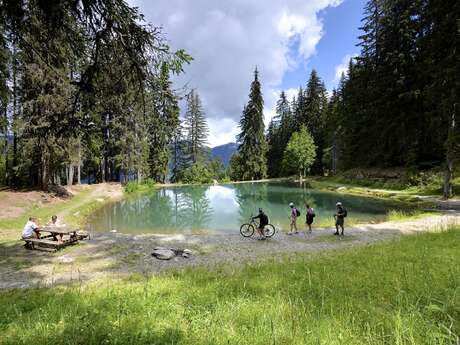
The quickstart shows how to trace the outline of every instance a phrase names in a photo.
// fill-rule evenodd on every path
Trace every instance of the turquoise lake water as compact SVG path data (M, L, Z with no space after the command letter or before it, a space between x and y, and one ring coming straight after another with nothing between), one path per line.
M348 210L347 222L380 222L386 220L388 211L396 206L379 200L310 189L291 182L247 183L210 186L188 186L163 188L147 194L133 196L105 206L94 213L89 220L89 229L93 231L107 231L116 230L123 233L187 233L218 232L238 232L241 224L248 221L251 214L257 215L258 207L262 207L278 230L288 228L290 210L288 204L293 201L302 213L298 223L304 229L305 217L305 203L308 202L316 211L315 226L334 226L333 216L336 202L341 201Z

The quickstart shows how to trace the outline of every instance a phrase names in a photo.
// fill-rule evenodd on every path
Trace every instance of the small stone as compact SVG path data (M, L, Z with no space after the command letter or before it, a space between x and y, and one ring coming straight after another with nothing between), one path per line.
M192 253L192 251L188 249L184 249L183 252L185 254L191 255Z
M114 229L109 232L113 233L117 233L117 230Z
M183 258L189 258L190 256L190 254L186 253L185 254L185 250L184 253L182 255Z

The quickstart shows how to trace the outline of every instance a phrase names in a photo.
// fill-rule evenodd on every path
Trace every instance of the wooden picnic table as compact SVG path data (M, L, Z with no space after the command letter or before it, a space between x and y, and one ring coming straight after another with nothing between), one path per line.
M50 247L55 250L66 246L72 244L77 243L78 241L88 237L88 234L78 234L79 229L73 229L66 226L61 227L51 226L45 226L39 228L40 238L23 239L31 245L34 250L35 248L35 243L42 247ZM42 235L42 233L48 233L48 235ZM64 239L64 236L68 236L69 237Z
M70 239L67 241L77 239L77 231L79 231L79 229L71 229L67 227L46 226L42 227L40 227L38 231L39 233L44 232L46 232L52 234L46 237L50 237L52 236L56 241L58 235L61 237L65 235L69 235Z

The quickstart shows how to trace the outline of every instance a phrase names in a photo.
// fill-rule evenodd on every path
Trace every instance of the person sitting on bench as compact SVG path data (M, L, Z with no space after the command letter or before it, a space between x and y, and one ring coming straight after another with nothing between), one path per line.
M40 239L39 227L37 224L37 219L33 217L29 217L29 219L24 227L22 234L22 238L25 239L35 238Z
M56 215L53 215L50 222L48 222L47 226L52 227L64 227L67 225L60 221ZM59 239L57 239L59 243L62 243L63 241L63 234L59 234Z
M60 219L55 215L53 215L50 222L48 222L47 226L64 227L67 225L63 223L62 223Z

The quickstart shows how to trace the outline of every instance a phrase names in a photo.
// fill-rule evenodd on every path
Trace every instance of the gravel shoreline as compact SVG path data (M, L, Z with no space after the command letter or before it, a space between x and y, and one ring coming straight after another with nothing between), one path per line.
M130 235L118 233L94 233L89 241L56 253L25 250L20 243L9 249L3 249L2 256L14 256L14 259L5 259L0 266L0 289L51 286L58 284L79 283L96 280L106 277L125 277L130 274L137 273L148 276L168 270L189 267L211 267L223 264L239 265L274 258L295 257L296 253L316 253L324 251L371 244L378 241L394 239L402 235L428 231L436 231L444 229L451 225L460 225L460 212L452 212L410 221L358 225L345 230L345 236L333 236L333 228L314 229L312 234L302 232L291 236L278 231L273 238L265 241L258 241L254 238L243 238L239 233L229 234L197 235ZM168 261L158 260L150 255L155 247L191 249L194 254L189 258L176 257Z

